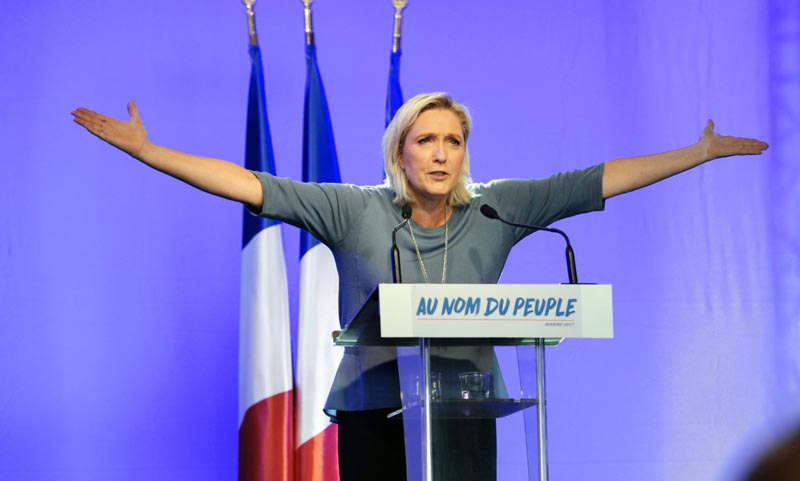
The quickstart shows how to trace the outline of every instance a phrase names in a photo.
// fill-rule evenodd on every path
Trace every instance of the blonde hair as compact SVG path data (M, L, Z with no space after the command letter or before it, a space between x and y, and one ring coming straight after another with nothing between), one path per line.
M425 111L437 109L443 109L448 110L456 115L460 121L463 133L465 150L463 162L456 185L450 193L448 200L449 205L456 206L469 203L473 196L469 188L471 181L469 170L469 155L467 143L471 128L471 118L466 108L457 102L446 93L438 92L417 95L406 102L397 112L385 131L382 142L384 154L385 184L395 192L394 204L400 205L415 201L414 195L410 191L405 173L399 166L399 159L402 153L406 137L419 116Z

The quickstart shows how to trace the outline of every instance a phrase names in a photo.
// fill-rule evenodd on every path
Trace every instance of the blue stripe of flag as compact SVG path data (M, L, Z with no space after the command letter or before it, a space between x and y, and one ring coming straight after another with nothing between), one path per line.
M264 80L260 48L250 45L249 50L251 61L251 73L248 100L245 157L245 168L250 170L268 172L275 175L275 168L273 151L267 114L264 87ZM243 219L243 232L242 247L246 246L261 230L278 223L278 221L252 215L245 209Z
M386 126L388 126L397 111L403 105L403 96L400 84L400 68L401 48L396 51L391 53L390 67L386 101Z
M309 182L340 183L341 179L328 106L317 63L315 45L306 45L307 74L304 111L303 150L303 168L302 181ZM304 230L301 234L300 257L320 242Z

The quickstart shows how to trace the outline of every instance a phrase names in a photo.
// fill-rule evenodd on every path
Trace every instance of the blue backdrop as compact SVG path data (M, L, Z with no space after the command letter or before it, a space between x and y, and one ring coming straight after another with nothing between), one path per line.
M758 137L772 143L764 157L723 159L644 190L608 201L606 212L559 222L573 237L581 280L614 284L616 338L609 341L571 341L549 353L551 479L729 480L775 432L798 421L800 398L800 278L798 208L800 204L800 5L794 0L597 0L476 2L411 0L404 22L402 80L405 96L445 89L470 107L476 123L470 145L474 179L543 176L616 157L671 149L694 142L710 116L720 132ZM203 194L149 169L91 137L70 120L69 111L80 105L123 118L127 100L136 99L152 141L182 150L243 162L248 66L246 13L240 1L159 0L10 2L0 1L0 119L3 153L0 173L0 479L30 480L232 479L236 476L238 319L241 206ZM390 1L316 1L314 7L318 56L330 106L344 182L377 184L393 14ZM256 6L278 175L300 178L305 67L302 3L265 1ZM518 247L505 271L503 282L559 282L565 279L559 241L537 234ZM284 230L291 289L297 286L298 232Z

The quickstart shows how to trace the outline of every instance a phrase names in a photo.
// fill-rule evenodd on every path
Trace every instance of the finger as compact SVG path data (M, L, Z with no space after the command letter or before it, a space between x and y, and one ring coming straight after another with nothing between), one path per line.
M746 150L750 153L755 154L759 154L768 149L769 145L765 142L753 139L748 139Z
M82 113L72 112L73 120L77 123L87 128L91 126L98 126L102 124L91 117L81 114Z
M102 138L107 134L110 129L114 127L116 120L88 109L80 107L71 112L75 122L84 127L92 133Z
M736 148L736 149L745 154L760 154L769 147L767 143L756 139L735 137L727 137L725 140Z
M767 146L767 144L760 140L752 138L748 138L732 136L721 136L721 140L737 144L746 145L754 145Z
M141 120L136 106L135 101L132 100L128 102L127 106L127 110L131 120L133 120L139 122Z
M91 133L96 136L104 140L105 140L106 130L105 124L101 123L92 122L81 118L75 117L74 122L80 125L86 129Z
M713 120L709 119L708 119L706 124L700 137L704 137L713 136L715 124L714 124Z
M99 124L114 120L106 116L90 110L81 107L72 112L72 114L74 117L83 119L87 121Z

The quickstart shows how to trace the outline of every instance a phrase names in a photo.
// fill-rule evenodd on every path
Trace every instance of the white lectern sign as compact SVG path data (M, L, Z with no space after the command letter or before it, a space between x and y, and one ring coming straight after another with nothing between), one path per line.
M552 285L546 284L513 285L501 284L381 284L379 288L381 331L382 337L471 338L609 338L613 337L611 285L579 284Z

